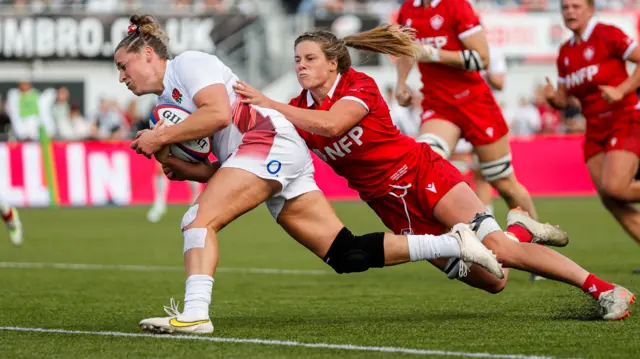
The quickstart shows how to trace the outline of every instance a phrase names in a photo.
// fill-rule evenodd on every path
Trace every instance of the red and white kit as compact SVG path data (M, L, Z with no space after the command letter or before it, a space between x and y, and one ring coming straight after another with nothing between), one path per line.
M627 79L626 59L638 45L617 27L600 23L593 19L589 23L579 42L572 38L561 46L557 60L558 82L566 87L568 94L580 99L583 114L587 121L587 127L584 146L584 156L586 161L599 152L615 150L626 150L640 155L640 110L638 106L638 97L635 92L629 93L621 101L611 104L607 103L602 97L602 92L599 86L617 86Z

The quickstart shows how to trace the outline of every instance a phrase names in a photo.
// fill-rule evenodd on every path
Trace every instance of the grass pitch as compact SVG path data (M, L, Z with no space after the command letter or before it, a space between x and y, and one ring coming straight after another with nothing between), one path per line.
M423 357L457 357L522 358L535 355L559 358L640 358L640 323L634 315L622 322L598 321L596 303L578 289L550 281L529 282L528 273L512 272L506 290L498 295L491 295L450 280L426 263L415 263L350 275L338 275L284 233L263 206L235 222L220 233L221 271L216 275L211 313L216 329L211 340L172 339L168 337L125 336L139 331L138 323L141 318L161 315L170 298L183 299L182 242L179 225L185 207L172 207L162 222L156 225L145 222L145 207L21 211L26 233L24 247L13 249L0 231L0 328L0 353L2 358L156 358L217 357L226 358ZM570 235L570 246L560 250L597 275L640 293L640 275L631 275L631 270L640 266L640 248L627 237L594 197L571 199L536 199L541 218L561 225ZM361 233L386 229L368 207L361 203L334 203L338 214L352 231ZM496 217L504 222L506 210L499 204ZM35 328L68 332L35 332ZM302 346L321 342L327 346Z

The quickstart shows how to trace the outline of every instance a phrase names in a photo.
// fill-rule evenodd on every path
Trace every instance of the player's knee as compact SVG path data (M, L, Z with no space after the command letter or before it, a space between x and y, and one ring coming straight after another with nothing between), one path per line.
M365 271L372 267L384 267L384 233L373 233L360 236L355 236L345 227L339 232L324 258L325 263L329 264L337 273L353 273Z
M426 133L417 137L416 140L418 142L423 142L429 144L432 150L440 155L445 159L449 159L451 155L451 150L446 140L441 137L431 133Z
M605 197L608 197L616 200L623 201L627 200L627 192L628 185L618 180L619 179L605 177L603 179L601 191Z
M491 282L487 283L483 288L485 291L491 294L497 294L501 292L505 289L507 283L507 279L506 278L500 279L496 278L491 280Z
M483 241L484 246L492 251L495 255L497 260L505 266L510 267L513 263L514 253L519 250L517 243L507 238L504 232L496 232L491 235L486 237Z
M627 209L627 202L619 200L609 196L605 193L599 190L599 195L601 202L608 211L612 214L617 217L619 214L624 213Z
M479 163L480 170L483 176L488 182L492 183L504 182L505 179L513 178L513 169L511 161L512 159L511 154L507 154L507 155L499 159L492 161Z
M202 212L198 211L200 205L196 204L188 209L188 210L183 217L181 227L182 231L193 227L202 228L206 228L215 232L218 232L228 224L222 213L218 211L210 211Z
M184 242L183 253L195 248L204 248L206 244L206 239L208 228L204 226L200 226L196 223L199 206L196 204L188 209L183 218L181 224L181 228L183 235Z

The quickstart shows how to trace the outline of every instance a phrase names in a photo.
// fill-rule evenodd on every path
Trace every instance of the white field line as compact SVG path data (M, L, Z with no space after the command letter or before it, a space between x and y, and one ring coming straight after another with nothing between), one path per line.
M111 270L132 271L170 271L183 272L185 268L178 266L158 266L136 265L111 265L89 264L53 263L14 262L0 262L0 268L50 269L81 270L103 270L107 271ZM328 275L334 273L326 270L279 269L267 268L226 268L222 267L217 269L217 272L239 273L258 274L291 275Z
M105 336L116 337L137 337L170 340L184 340L226 343L253 344L310 348L372 352L393 353L453 357L478 358L515 359L556 359L556 358L544 356L534 356L518 354L497 354L474 352L460 352L392 347L363 346L348 344L310 343L306 343L294 341L287 341L244 338L228 338L205 336L179 335L159 335L106 331L81 331L58 329L32 328L16 327L0 327L0 331L29 332L75 335Z

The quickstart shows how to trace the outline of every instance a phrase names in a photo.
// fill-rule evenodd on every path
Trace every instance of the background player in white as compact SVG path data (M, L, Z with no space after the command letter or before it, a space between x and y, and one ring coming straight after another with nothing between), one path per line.
M214 330L209 315L214 274L218 263L217 233L230 222L264 202L275 219L290 235L321 258L339 273L364 271L369 268L444 257L461 258L481 265L500 278L505 277L494 255L483 246L466 224L455 225L451 235L432 236L428 235L407 236L379 233L355 236L340 221L313 179L313 167L309 151L291 123L278 112L241 103L232 88L238 81L237 76L216 57L202 52L188 51L171 60L167 46L168 39L152 16L131 16L129 34L117 47L114 59L120 72L120 80L136 95L155 93L159 95L157 103L177 105L192 113L188 119L172 126L164 126L160 121L154 129L139 132L131 147L149 157L153 154L178 177L207 183L196 204L189 209L182 220L185 267L187 277L184 309L181 313L174 301L166 310L169 317L143 319L139 326L144 330L156 333L187 332L196 333L210 333ZM166 145L208 137L213 134L212 151L219 160L214 163L187 163L167 155ZM409 38L409 47L414 45Z
M17 246L21 245L23 241L23 231L21 222L19 218L18 211L14 208L10 206L7 201L0 197L0 214L7 228L9 236L11 243Z
M154 202L147 214L147 220L152 223L156 223L160 221L166 212L167 208L167 204L168 188L169 184L163 172L162 166L159 163L156 168L156 172L154 176ZM199 186L197 182L191 181L187 181L191 192L191 198L190 202L191 204L195 203L199 193Z

